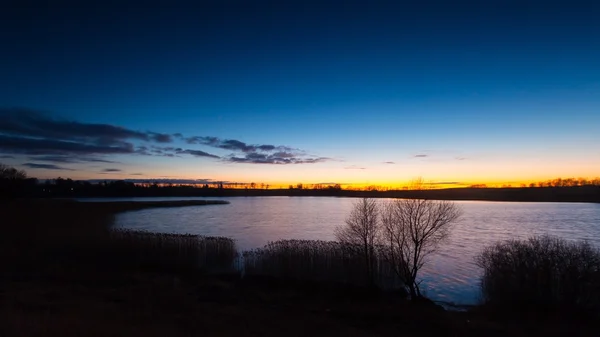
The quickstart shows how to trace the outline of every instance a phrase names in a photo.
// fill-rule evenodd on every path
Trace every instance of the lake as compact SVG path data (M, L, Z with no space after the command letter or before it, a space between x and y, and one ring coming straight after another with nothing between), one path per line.
M600 204L574 203L537 203L456 201L463 211L463 216L453 229L450 239L430 261L423 271L424 294L435 300L464 304L475 304L480 299L478 286L480 271L474 262L474 257L486 246L500 240L527 238L532 235L548 234L571 240L587 240L594 245L600 247ZM235 239L240 250L245 250L260 247L271 241L286 239L334 240L334 226L342 225L356 199L328 197L236 197L232 198L124 198L100 199L104 201L137 200L222 199L229 201L229 205L214 205L194 207L150 209L119 214L115 221L116 227L161 232L184 233L230 237Z

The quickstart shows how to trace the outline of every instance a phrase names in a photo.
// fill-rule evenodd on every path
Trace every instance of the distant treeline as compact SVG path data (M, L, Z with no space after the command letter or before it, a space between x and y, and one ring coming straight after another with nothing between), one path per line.
M41 183L28 179L8 190L15 197L125 197L166 197L171 196L194 197L274 196L325 196L348 197L403 198L425 198L445 200L475 200L508 201L595 202L600 202L600 186L593 185L562 187L508 188L460 188L425 190L364 191L335 189L245 189L202 187L187 185L136 184L124 181L109 181L95 184L85 181L75 181L68 179L58 179Z
M444 200L526 201L579 202L600 202L600 179L588 179L578 178L556 179L520 187L489 188L484 185L476 185L464 188L413 190L404 189L396 190L369 188L362 190L343 189L340 184L320 184L308 185L300 183L284 188L272 188L267 184L256 183L231 185L222 183L202 184L173 184L162 181L133 182L124 180L102 181L98 182L80 181L60 178L43 181L33 178L28 178L26 173L0 164L0 198L21 198L26 197L45 198L120 197L166 197L170 196L193 197L273 196L326 196L349 197L400 198L410 198L421 197Z

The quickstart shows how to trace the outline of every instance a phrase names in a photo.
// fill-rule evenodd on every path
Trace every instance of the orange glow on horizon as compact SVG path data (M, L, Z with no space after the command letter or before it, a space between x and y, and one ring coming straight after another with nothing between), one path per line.
M578 186L587 183L596 185L600 185L600 178L557 178L555 179L514 181L510 182L496 181L484 183L478 182L467 182L455 183L428 181L423 182L428 189L463 188L471 187L482 188L514 188L533 187L548 186L562 183L566 186ZM294 183L275 183L245 182L229 183L225 182L222 187L237 189L289 189L291 188L298 189L301 184L301 189L326 189L334 187L337 184L307 183L298 182ZM364 183L354 183L338 184L344 190L376 190L380 191L397 190L404 190L408 189L412 182L408 180L404 182L388 183L372 183L368 184ZM207 184L199 182L194 184L173 182L174 185L194 185L201 188L205 184L211 187L215 187L219 185L220 181L213 181ZM147 178L147 182L152 182L153 178ZM159 183L159 185L166 185L169 183Z

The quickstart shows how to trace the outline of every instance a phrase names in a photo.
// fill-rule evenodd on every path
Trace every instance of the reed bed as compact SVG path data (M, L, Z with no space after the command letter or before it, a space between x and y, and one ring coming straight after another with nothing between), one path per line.
M477 258L477 263L483 270L481 288L484 300L488 303L515 308L528 308L533 307L545 310L564 310L568 311L587 310L600 310L600 251L584 241L570 242L556 237L543 236L521 241L515 240L497 243L485 249Z
M368 286L373 285L368 277L367 267L364 258L356 247L332 241L304 240L282 240L268 243L265 247L244 252L243 255L245 276L270 276L285 280L307 281L331 284L344 284L356 286ZM399 288L401 285L389 265L385 263L381 257L377 255L375 267L374 284L380 288L389 289Z
M143 231L123 230L110 230L110 254L114 256L118 264L154 270L200 270L208 272L221 272L234 270L237 254L234 239L222 237L209 237L187 234L177 234L155 233Z

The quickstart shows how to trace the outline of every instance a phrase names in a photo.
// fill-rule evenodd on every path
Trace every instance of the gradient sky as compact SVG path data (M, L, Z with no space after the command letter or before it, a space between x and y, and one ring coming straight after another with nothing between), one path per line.
M98 5L80 1L51 6L41 2L9 1L0 8L0 161L23 169L38 178L69 177L80 179L140 178L205 179L278 184L305 183L399 184L419 176L432 182L511 183L562 177L600 177L600 2L563 1L537 2L518 1L424 2L409 5L398 2L363 2L220 1L176 7L177 1L151 2L138 6L103 1Z

